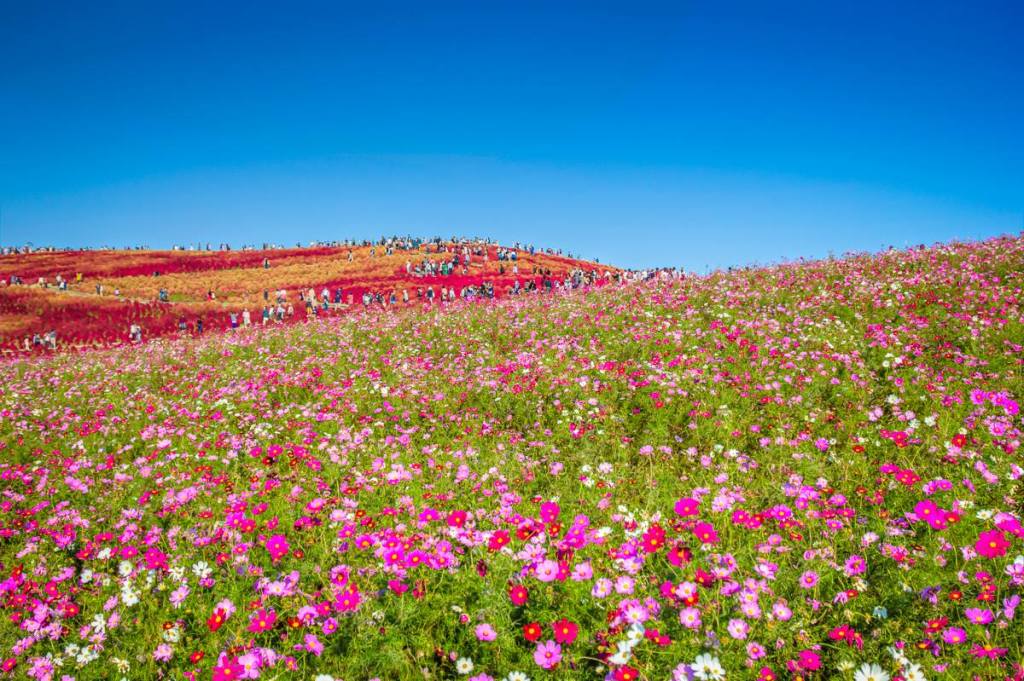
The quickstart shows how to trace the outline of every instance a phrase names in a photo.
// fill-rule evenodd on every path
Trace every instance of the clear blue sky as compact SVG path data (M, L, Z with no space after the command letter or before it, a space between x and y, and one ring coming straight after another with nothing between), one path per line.
M0 243L83 245L146 243L302 241L399 233L483 235L560 247L625 266L680 265L692 269L1021 231L1024 225L1024 13L1022 3L725 3L563 2L157 3L132 1L111 3L3 2L0 18Z

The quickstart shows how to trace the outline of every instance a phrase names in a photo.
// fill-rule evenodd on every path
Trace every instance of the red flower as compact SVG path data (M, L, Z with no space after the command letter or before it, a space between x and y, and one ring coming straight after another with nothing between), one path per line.
M489 540L488 549L493 552L499 550L509 543L510 541L509 533L504 530L498 530L493 533Z
M213 632L217 631L227 619L227 615L223 609L217 608L207 620L207 625L210 631Z
M578 626L574 623L564 618L552 624L552 628L554 633L554 639L560 644L570 645L576 640L578 633Z
M660 526L654 525L642 536L642 548L647 553L655 553L664 546L666 537L665 532Z
M534 622L523 625L523 635L526 640L532 642L538 640L542 633L542 629L539 623Z

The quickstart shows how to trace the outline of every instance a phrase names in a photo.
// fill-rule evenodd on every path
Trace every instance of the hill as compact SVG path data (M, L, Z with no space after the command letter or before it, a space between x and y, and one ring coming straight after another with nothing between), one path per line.
M515 287L545 287L547 281L560 285L574 274L611 273L614 269L536 249L504 247L478 241L394 240L374 244L243 251L161 251L125 250L41 252L0 256L0 353L17 354L49 350L46 334L54 332L58 349L89 349L130 343L130 327L138 325L142 340L171 335L192 335L231 328L232 313L241 327L247 310L252 324L261 324L265 307L270 322L294 323L321 316L342 314L358 307L405 307L431 302L440 304L443 290L455 297L504 297ZM364 294L382 297L364 301Z
M119 678L494 679L950 678L1006 678L1018 673L1024 630L1018 604L1024 583L1019 400L1022 393L1024 237L1005 238L691 276L665 272L545 295L416 307L396 315L364 310L303 324L154 342L116 350L27 358L0 364L2 665L38 678L71 672L78 680Z

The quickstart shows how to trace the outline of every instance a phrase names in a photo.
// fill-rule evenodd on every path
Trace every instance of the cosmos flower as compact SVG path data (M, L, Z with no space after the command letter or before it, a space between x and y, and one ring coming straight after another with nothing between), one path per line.
M548 640L538 644L534 654L534 660L537 665L544 669L552 669L561 661L562 655L561 647L554 640Z
M1005 555L1010 544L1005 538L1004 533L999 530L989 530L981 532L975 545L975 549L978 554L986 558L996 558Z
M487 623L482 623L477 625L474 630L477 640L484 642L494 641L497 637L497 633L491 625Z
M865 663L856 670L854 677L855 681L889 681L890 675L886 672L876 663Z

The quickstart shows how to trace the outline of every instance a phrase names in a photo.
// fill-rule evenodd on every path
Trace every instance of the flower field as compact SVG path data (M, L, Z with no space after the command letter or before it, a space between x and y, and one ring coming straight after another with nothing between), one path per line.
M1021 679L1024 656L1024 527L1019 399L1024 391L1024 237L1005 238L683 277L665 276L554 293L363 311L297 324L151 342L122 349L4 360L0 377L0 678L90 679L406 679L679 681L683 679ZM310 263L280 264L289 285L335 280L335 262L310 275ZM398 252L380 276L399 270L407 256Z
M395 294L400 303L403 290L411 296L408 305L420 304L414 290L473 287L486 283L493 285L496 297L503 297L515 283L541 282L544 274L560 279L574 271L596 269L596 264L548 253L519 251L515 272L510 261L499 261L497 247L476 248L488 256L471 255L466 266L444 276L411 272L407 265L450 261L460 245L445 243L440 253L435 243L424 247L386 251L383 246L325 247L244 251L89 251L18 254L0 257L0 280L5 284L18 276L23 285L0 286L0 355L20 354L38 349L25 343L26 337L56 331L62 349L84 350L127 344L129 326L139 324L146 339L177 334L182 317L193 331L196 318L202 318L206 331L230 328L230 314L247 310L257 324L263 305L275 303L276 296L264 297L264 292L284 291L295 312L283 321L305 321L310 314L299 293L344 290L343 304L330 308L330 315L360 306L363 293ZM59 290L56 283L58 275L68 282L67 290ZM158 301L161 290L166 291L168 302Z

